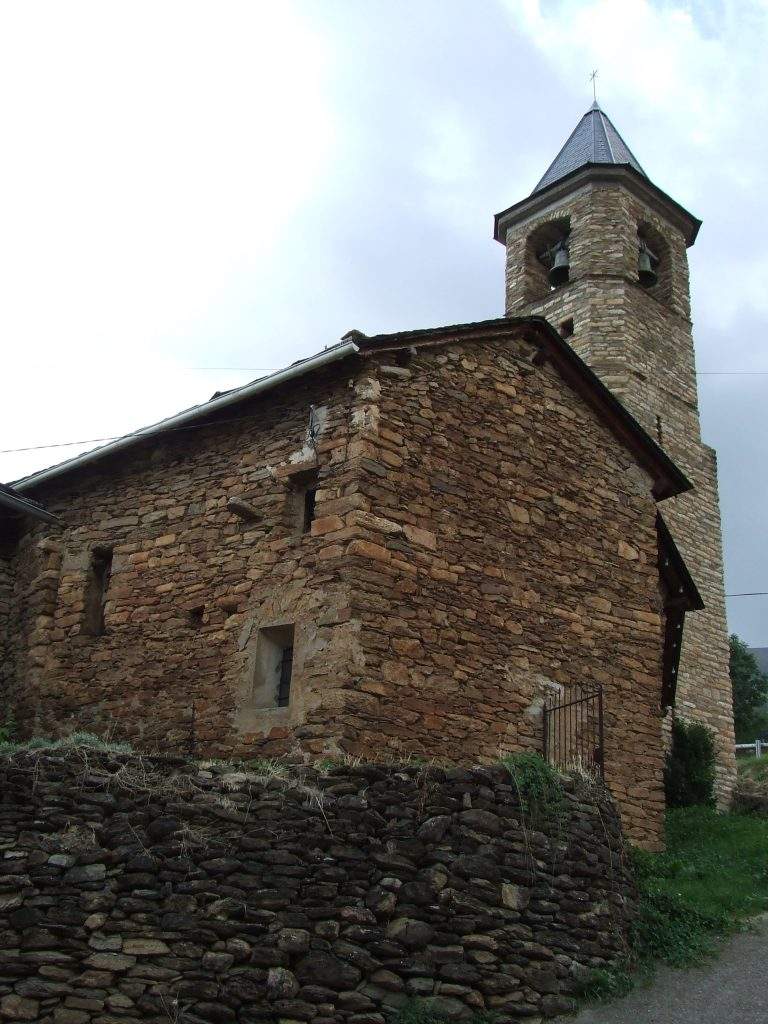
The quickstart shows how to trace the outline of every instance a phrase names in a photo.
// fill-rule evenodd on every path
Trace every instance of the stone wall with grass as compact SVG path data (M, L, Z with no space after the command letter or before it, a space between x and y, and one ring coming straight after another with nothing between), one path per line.
M538 758L522 754L508 765L444 769L414 764L325 763L311 768L275 762L240 765L145 757L70 741L38 749L6 747L0 755L0 1020L79 1024L286 1022L386 1024L419 1001L445 1020L535 1020L567 1009L588 975L620 961L633 905L617 813L604 792L587 779L557 777Z

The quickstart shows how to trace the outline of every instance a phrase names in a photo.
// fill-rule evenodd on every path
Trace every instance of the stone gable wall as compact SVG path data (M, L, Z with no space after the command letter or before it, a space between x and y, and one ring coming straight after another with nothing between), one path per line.
M0 760L0 1016L5 1021L36 1021L42 1024L250 1024L285 1021L319 1024L382 1024L409 999L419 998L452 1021L489 1008L501 1024L525 1017L534 1021L567 1009L580 980L620 960L634 905L616 810L600 792L567 779L562 815L536 828L527 822L508 771L499 765L473 770L366 765L296 770L283 779L231 768L81 751L31 752Z
M716 455L701 439L694 349L691 329L687 255L683 234L619 185L589 185L545 213L513 227L507 235L507 311L509 315L540 314L557 326L572 318L574 331L568 342L691 479L696 490L661 503L661 511L701 593L706 608L687 615L680 664L676 708L684 717L703 722L715 731L718 750L718 792L721 804L728 804L735 779L734 740ZM570 283L544 295L532 296L526 264L535 257L525 240L545 222L565 216L571 218ZM665 244L666 281L647 291L637 284L637 225L643 223Z
M605 688L605 771L630 837L648 846L661 841L663 807L660 695L662 638L655 513L649 482L629 455L552 368L531 365L532 347L526 341L479 341L417 349L407 368L394 367L392 353L371 359L370 376L377 403L376 428L369 431L361 492L376 515L364 523L364 539L353 542L353 616L360 619L365 672L346 718L351 752L415 750L423 756L457 760L491 759L521 748L542 750L542 698L572 685L599 683Z

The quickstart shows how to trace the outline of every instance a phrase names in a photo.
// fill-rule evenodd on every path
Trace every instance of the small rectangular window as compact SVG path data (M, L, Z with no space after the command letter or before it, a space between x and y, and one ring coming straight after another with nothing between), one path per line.
M318 475L316 470L297 472L291 480L287 496L286 512L288 517L287 524L295 536L302 536L310 533L312 524L316 516L316 510L318 491Z
M105 610L112 569L112 552L110 548L99 547L93 549L89 565L84 604L84 613L83 632L93 636L102 636L105 632Z
M257 708L287 708L290 704L294 662L294 625L281 625L263 628L259 632L256 646L253 685L253 706Z

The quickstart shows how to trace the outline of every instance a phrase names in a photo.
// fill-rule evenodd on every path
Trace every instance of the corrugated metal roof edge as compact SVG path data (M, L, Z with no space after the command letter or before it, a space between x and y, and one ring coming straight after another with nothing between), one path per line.
M17 491L8 485L0 484L0 505L16 513L25 514L44 522L60 525L59 517L50 512L37 502Z
M284 369L226 393L216 398L145 427L83 454L15 481L13 486L20 491L40 485L52 479L90 464L102 458L168 430L185 425L235 403L284 383L320 367L358 353L358 346L352 342L346 341L328 348L322 352L295 363Z

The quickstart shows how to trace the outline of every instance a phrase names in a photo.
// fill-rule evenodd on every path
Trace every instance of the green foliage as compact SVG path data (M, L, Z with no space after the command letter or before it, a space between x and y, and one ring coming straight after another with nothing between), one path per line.
M6 712L4 719L0 723L0 745L11 743L16 732L16 726L12 715Z
M448 1019L431 1009L431 999L411 1000L402 1007L394 1017L390 1018L391 1024L448 1024ZM479 1012L468 1019L467 1024L494 1024L497 1018L493 1013Z
M737 742L751 742L762 732L768 730L768 711L765 706L768 699L768 675L762 672L756 659L742 640L734 634L730 638L730 674L733 698L734 722Z
M675 719L672 728L672 751L667 757L665 768L665 790L668 807L685 807L697 805L713 806L714 802L715 760L714 738L711 730L700 724Z
M522 811L530 823L536 825L559 820L564 810L564 793L561 780L556 770L537 753L524 752L505 757L502 761L510 773L518 793Z
M703 805L667 811L666 828L667 851L660 853L631 850L631 863L639 894L638 913L632 927L626 962L611 970L595 970L580 981L576 995L587 1001L602 1001L625 995L638 977L646 979L660 962L678 968L700 964L713 955L721 941L740 927L743 921L768 909L768 819L739 814L722 814Z
M642 967L659 961L678 967L700 962L716 948L718 941L737 928L740 921L768 908L768 821L740 814L721 814L708 807L698 806L668 811L667 819L667 851L658 855L633 850L633 866L640 893L639 913L632 934L633 960Z

